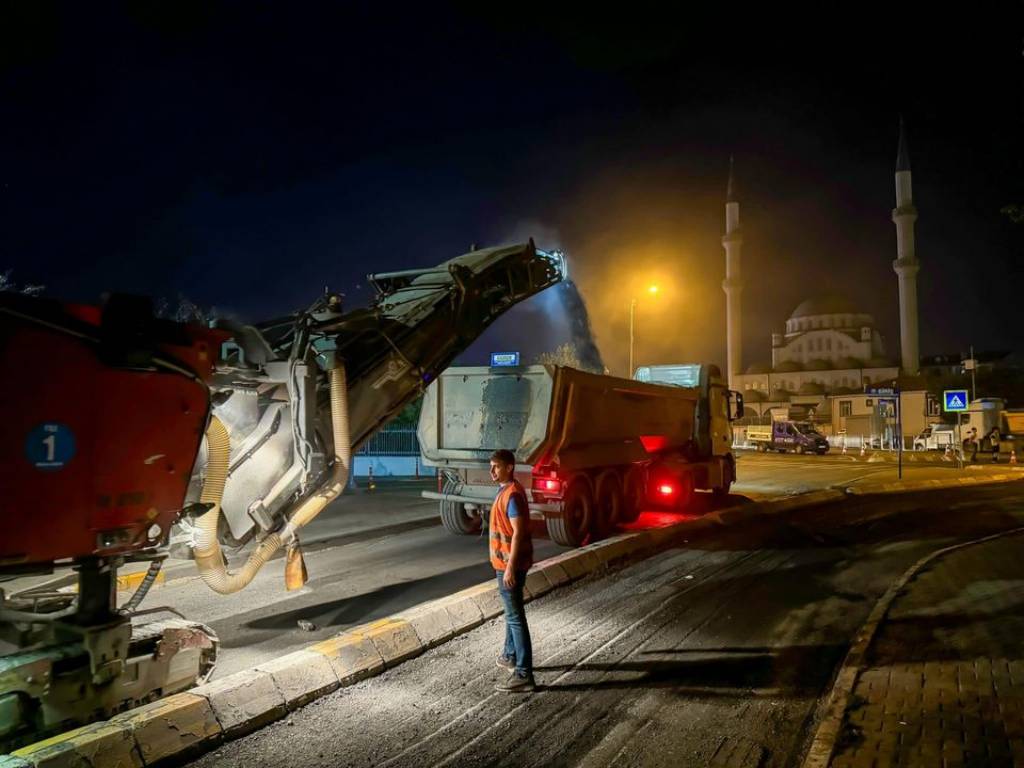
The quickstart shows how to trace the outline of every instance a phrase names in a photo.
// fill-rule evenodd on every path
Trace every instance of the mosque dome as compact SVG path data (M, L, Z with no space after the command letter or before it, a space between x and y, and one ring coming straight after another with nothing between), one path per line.
M834 329L850 332L865 327L874 327L874 320L871 315L858 309L854 303L845 297L828 294L807 299L800 303L787 320L785 326L786 334L791 335L816 330Z
M839 314L859 314L858 308L846 298L834 295L829 295L805 300L799 304L790 316L790 319L795 319L815 316Z

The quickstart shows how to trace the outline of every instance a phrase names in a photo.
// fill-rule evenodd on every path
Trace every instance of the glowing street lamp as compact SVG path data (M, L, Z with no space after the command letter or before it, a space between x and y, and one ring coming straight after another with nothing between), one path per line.
M632 378L634 371L635 322L635 311L637 303L637 299L635 297L631 299L630 308L630 330L629 353L629 366L627 374L627 378ZM647 289L647 293L652 296L657 295L660 289L658 285L652 284Z

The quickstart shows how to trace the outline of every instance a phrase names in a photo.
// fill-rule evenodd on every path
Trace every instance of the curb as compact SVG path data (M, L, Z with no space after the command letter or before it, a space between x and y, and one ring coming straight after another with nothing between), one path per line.
M1024 473L1001 473L982 477L977 476L946 479L936 479L905 481L896 481L884 483L871 483L860 485L853 485L846 487L846 493L853 495L867 495L885 493L895 493L978 485L987 484L992 484L1024 480Z
M265 663L113 717L28 746L0 759L0 768L56 768L64 766L138 768L191 758L260 728L329 693L378 674L503 614L503 607L496 583L491 580L373 622L354 627L333 637ZM647 557L672 546L676 539L699 531L730 525L755 516L769 515L847 498L842 491L824 490L766 502L758 502L717 510L700 518L648 530L624 533L566 552L536 564L526 577L525 600L529 602L563 585Z
M917 561L894 582L877 602L868 618L857 632L829 694L826 712L816 731L800 768L828 768L839 736L846 710L867 655L868 649L879 627L887 616L892 604L907 585L926 566L938 559L957 550L1015 534L1024 533L1024 526L974 540L953 545L928 554Z

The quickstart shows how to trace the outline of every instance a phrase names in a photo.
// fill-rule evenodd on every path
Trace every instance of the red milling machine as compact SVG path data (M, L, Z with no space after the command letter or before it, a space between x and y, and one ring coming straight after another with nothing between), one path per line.
M202 582L222 595L244 588L266 561L286 549L289 575L306 578L297 531L344 489L352 452L411 401L503 312L563 278L562 254L539 251L530 243L475 250L434 267L368 276L378 294L370 306L344 312L340 296L325 293L303 311L255 325L228 323L223 331L155 319L148 299L114 296L101 308L0 293L0 397L5 405L0 447L0 752L186 689L208 678L216 660L217 638L210 629L167 608L139 609L167 554L170 531L186 531ZM117 569L130 561L150 564L145 578L131 597L118 603ZM57 588L49 573L71 566L77 575L77 592ZM246 561L240 569L230 565L222 547Z

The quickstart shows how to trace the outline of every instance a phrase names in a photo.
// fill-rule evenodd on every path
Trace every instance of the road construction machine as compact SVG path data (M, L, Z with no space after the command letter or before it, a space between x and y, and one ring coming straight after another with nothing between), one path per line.
M210 629L167 608L139 608L158 573L172 524L188 533L203 583L224 595L244 588L269 559L285 554L287 588L300 587L307 577L300 547L301 529L346 487L352 452L438 376L494 320L513 305L560 281L564 267L560 254L538 250L530 243L475 250L432 268L370 275L377 296L369 307L346 311L339 295L324 293L303 311L253 326L225 321L207 329L156 319L147 300L113 296L98 308L8 294L0 295L0 396L5 404L0 466L0 752L185 689L208 678L216 659L217 638ZM118 604L117 571L132 561L150 564L135 594ZM70 565L77 573L77 589L55 589L52 571ZM228 567L225 549L244 557Z

